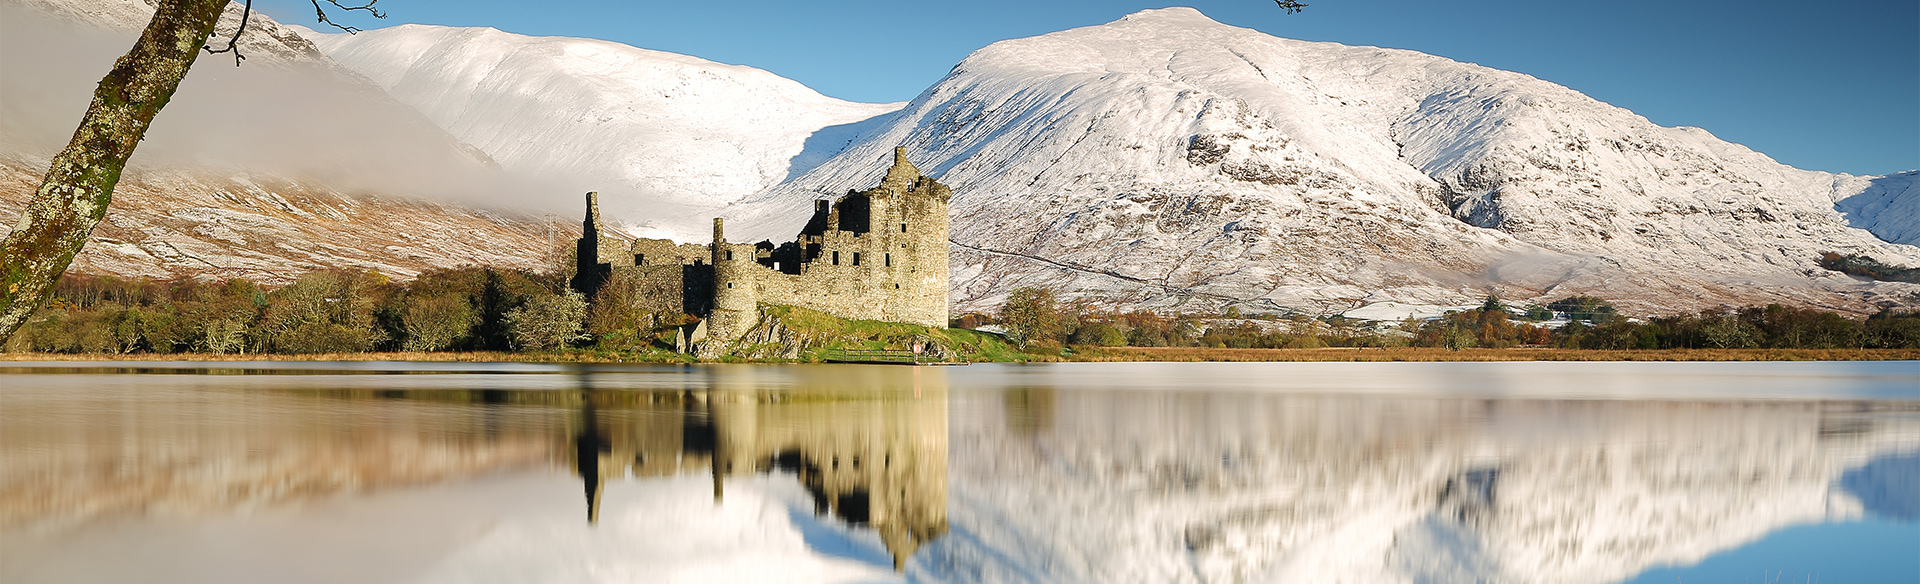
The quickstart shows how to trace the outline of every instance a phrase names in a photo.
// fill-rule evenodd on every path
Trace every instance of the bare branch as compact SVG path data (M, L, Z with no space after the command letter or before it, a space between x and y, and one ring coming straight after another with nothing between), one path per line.
M1300 12L1308 5L1294 0L1275 0L1278 6L1289 14L1294 14Z
M370 0L364 4L355 6L342 5L338 0L325 0L331 5L344 11L366 11L376 18L385 18L385 14L381 12L374 6L378 0ZM329 19L324 10L319 4L320 0L310 0L316 12L316 17L318 21L332 26L350 34L360 32L359 28L333 22Z
M233 35L228 41L225 48L215 50L208 46L203 45L202 49L212 54L232 52L235 58L236 67L240 66L242 61L246 58L237 48L237 41L244 32L251 14L251 0L246 0L239 26Z

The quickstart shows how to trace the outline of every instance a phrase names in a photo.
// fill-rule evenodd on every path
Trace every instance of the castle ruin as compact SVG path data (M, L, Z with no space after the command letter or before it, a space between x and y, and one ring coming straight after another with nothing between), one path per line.
M685 313L701 318L706 337L722 344L742 336L759 321L759 304L789 305L816 310L845 319L890 321L944 328L948 322L948 208L951 189L920 173L896 147L893 162L879 186L863 191L850 191L836 201L817 200L814 212L793 242L728 243L721 218L715 218L711 244L681 244L659 239L625 240L602 227L595 193L587 194L587 212L577 250L577 272L571 286L584 296L602 302L601 289L617 276L635 291L620 299L651 311Z

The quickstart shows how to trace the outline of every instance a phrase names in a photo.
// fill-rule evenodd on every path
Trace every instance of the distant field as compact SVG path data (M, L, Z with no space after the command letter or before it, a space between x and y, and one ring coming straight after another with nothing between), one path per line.
M637 360L634 356L619 356L588 351L551 353L469 352L380 352L293 354L229 354L183 353L162 354L150 353L120 354L92 353L75 354L61 353L0 353L0 362L43 361L302 361L408 361L431 362L527 362L534 363L557 362L633 362Z
M1439 348L1392 348L1248 349L1175 347L1075 347L1075 353L1062 357L1034 355L1034 360L1056 360L1094 362L1314 362L1513 361L1847 361L1920 360L1920 349L1682 349L1660 350L1595 350L1532 348L1446 350ZM583 350L548 353L467 352L389 352L309 354L104 354L0 353L0 361L341 361L504 362L612 363L617 362L688 362L692 359L657 353L638 355Z
M1448 350L1441 348L1391 348L1247 349L1176 347L1082 347L1069 359L1077 361L1170 361L1193 362L1216 361L1320 362L1347 361L1390 362L1397 361L1823 361L1920 360L1920 350L1912 349L1677 349L1655 350L1600 350L1529 348Z

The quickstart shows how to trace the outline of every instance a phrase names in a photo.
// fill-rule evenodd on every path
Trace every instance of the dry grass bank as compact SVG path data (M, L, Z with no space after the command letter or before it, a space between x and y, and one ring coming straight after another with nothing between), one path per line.
M1280 362L1342 362L1527 361L1833 361L1920 360L1920 350L1912 349L1681 349L1659 350L1600 350L1529 348L1448 350L1440 348L1390 348L1251 349L1172 347L1078 347L1071 360L1100 362L1131 361L1224 362L1247 361Z
M195 361L216 362L276 361L305 362L340 361L485 362L566 363L597 363L636 362L635 356L583 351L547 353L475 352L375 352L353 353L287 354L223 354L189 353L158 354L150 353L120 354L90 353L79 354L57 353L0 353L0 362L47 361L72 362L105 361Z
M1516 361L1851 361L1920 360L1920 349L1722 349L1600 350L1533 348L1447 350L1439 348L1391 348L1248 349L1177 347L1075 347L1075 353L1061 358L1035 355L1035 360L1098 362L1475 362ZM477 352L384 352L305 354L215 354L191 353L160 354L144 353L132 354L0 353L0 362L45 361L85 362L90 361L377 361L571 363L691 362L689 358L668 354L631 354L580 350L544 353Z

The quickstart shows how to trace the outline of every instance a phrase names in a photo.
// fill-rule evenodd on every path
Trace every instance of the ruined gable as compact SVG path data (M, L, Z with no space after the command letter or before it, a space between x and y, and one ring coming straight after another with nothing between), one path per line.
M680 313L704 315L712 304L712 267L706 263L710 253L707 245L681 244L659 239L637 239L630 242L607 230L601 222L597 202L597 193L588 193L586 217L583 221L583 234L576 246L576 274L569 286L595 303L610 299L631 304L635 308L663 314Z
M896 148L894 160L881 184L869 190L851 192L831 204L821 201L795 241L776 245L769 242L753 245L727 243L722 222L715 220L715 297L713 329L722 339L751 325L759 303L801 306L843 318L902 322L944 328L948 319L947 278L949 189L923 174L906 159L904 148Z
M795 240L775 245L771 240L752 244L727 243L722 220L715 218L712 244L703 246L644 239L628 243L611 236L600 226L595 195L588 194L588 216L583 226L576 289L593 299L613 273L623 274L620 280L644 282L648 309L680 306L686 313L705 318L712 337L723 342L738 338L757 321L759 303L804 307L847 319L892 321L944 328L948 318L948 187L923 174L907 160L904 148L896 148L893 163L878 186L862 191L852 191L835 201L820 200ZM677 282L680 298L667 293Z
M576 272L570 284L572 289L589 298L603 286L615 268L632 265L631 257L627 257L628 244L621 238L607 231L602 223L597 198L597 192L588 192L586 196L586 215L583 221L583 233L576 245Z

